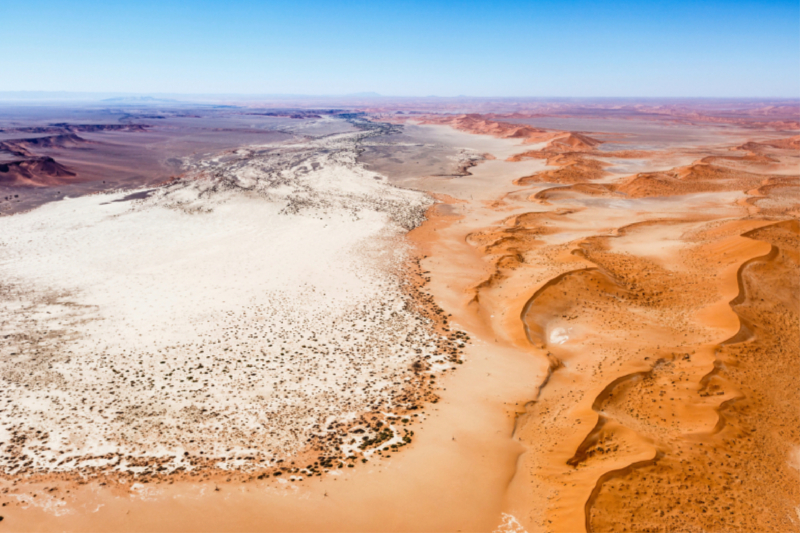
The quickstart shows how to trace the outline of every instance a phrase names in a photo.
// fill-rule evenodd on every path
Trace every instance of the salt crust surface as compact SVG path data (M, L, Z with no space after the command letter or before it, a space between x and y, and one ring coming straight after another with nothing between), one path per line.
M147 471L147 459L159 458L160 469L190 468L183 452L200 453L228 469L268 464L300 450L312 435L324 434L332 421L345 422L368 410L390 410L415 358L429 356L433 365L439 360L428 321L411 311L396 270L407 255L398 237L419 223L430 200L423 194L396 188L356 163L357 142L372 133L354 132L291 144L258 146L202 161L191 171L195 177L160 188L144 200L120 201L131 191L63 200L20 215L0 218L0 379L0 470L7 474L82 469Z

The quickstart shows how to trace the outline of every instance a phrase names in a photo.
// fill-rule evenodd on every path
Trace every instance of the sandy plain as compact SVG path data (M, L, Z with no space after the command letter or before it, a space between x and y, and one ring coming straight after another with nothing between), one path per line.
M372 454L350 468L323 462L320 473L261 478L254 474L207 472L200 478L184 475L78 479L7 475L2 489L4 525L26 530L523 531L792 531L798 529L797 413L798 315L798 198L796 134L773 129L691 123L696 140L678 146L639 127L571 131L554 117L544 130L529 119L438 115L396 119L403 127L359 140L359 158L345 166L379 174L400 191L423 191L433 199L422 224L405 224L406 269L400 278L412 281L412 297L428 304L428 336L467 332L457 339L458 356L437 372L414 412L406 415L414 439L405 447ZM188 189L181 181L142 201L155 202Z

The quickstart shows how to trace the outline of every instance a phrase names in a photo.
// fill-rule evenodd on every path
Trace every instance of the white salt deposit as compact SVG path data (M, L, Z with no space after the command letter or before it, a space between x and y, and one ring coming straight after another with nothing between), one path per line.
M569 340L569 332L567 328L557 327L552 330L549 335L549 344L563 344Z
M355 163L357 141L366 134L358 131L290 145L251 147L202 162L194 170L197 178L163 186L145 200L120 201L127 193L97 195L51 203L25 214L0 218L0 388L0 470L10 473L96 468L138 472L191 469L197 453L225 468L270 464L301 449L313 435L322 436L364 412L391 409L409 379L411 363L424 357L432 364L443 362L427 320L411 311L397 273L407 254L399 237L420 222L430 199L420 193L394 188Z

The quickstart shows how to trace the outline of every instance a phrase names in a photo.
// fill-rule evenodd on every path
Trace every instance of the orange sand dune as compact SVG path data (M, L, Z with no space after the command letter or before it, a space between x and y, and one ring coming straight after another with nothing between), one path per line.
M572 197L581 195L585 196L600 197L622 197L622 195L613 191L612 186L604 184L598 184L581 182L573 185L544 189L531 197L538 200L543 200Z
M797 427L798 354L797 255L798 227L796 221L774 223L769 217L790 217L791 199L777 210L778 197L798 188L798 177L757 172L758 158L745 159L737 169L702 161L662 171L613 178L591 154L556 154L546 148L507 158L511 164L538 158L560 166L514 180L511 185L532 188L545 181L562 185L535 190L527 207L519 195L505 194L500 202L483 201L482 208L517 212L489 226L476 227L463 238L484 260L484 274L470 288L472 311L492 325L496 338L520 348L520 326L532 355L543 359L549 369L535 396L518 414L514 435L526 448L509 491L508 508L529 531L717 531L792 530L793 508L800 504L795 455L800 443ZM601 203L586 208L584 199L639 199L628 212L608 212ZM752 194L745 209L730 192ZM760 292L758 298L745 296L748 278ZM693 198L709 198L703 210L692 206ZM663 202L679 194L683 203Z
M796 135L789 138L775 140L762 142L747 143L741 147L745 149L750 149L762 147L768 147L784 149L793 149L795 150L800 149L800 135Z
M547 144L547 149L559 151L590 151L603 142L583 134L574 132L570 132L563 136L556 137Z
M560 158L555 160L559 167L558 169L542 171L533 175L520 178L514 182L518 185L526 185L539 182L547 182L567 184L577 184L597 180L607 175L603 168L606 164L600 161L572 155Z
M499 138L510 139L521 139L528 143L542 142L553 138L557 133L550 132L529 126L491 120L482 115L474 114L465 114L463 115L445 115L441 116L433 115L425 116L420 122L424 124L449 125L461 131L478 134L484 134Z
M800 266L798 262L800 231L797 220L761 227L742 235L771 245L770 252L745 262L738 271L739 294L730 303L741 324L740 331L716 347L714 368L700 380L699 396L726 398L718 407L718 422L711 431L695 434L664 449L656 461L627 469L599 482L587 506L587 523L591 531L647 530L666 526L668 530L743 531L789 531L796 526L786 508L787 502L798 501L800 490L797 484L787 481L796 477L792 461L798 447L800 420L796 407L800 401L797 384L800 367L797 358ZM634 486L638 498L628 498ZM678 376L673 370L666 379Z
M615 186L615 190L637 198L657 196L669 196L703 192L745 190L756 187L768 177L755 173L732 169L708 163L701 162L685 167L677 168L667 172L639 174Z

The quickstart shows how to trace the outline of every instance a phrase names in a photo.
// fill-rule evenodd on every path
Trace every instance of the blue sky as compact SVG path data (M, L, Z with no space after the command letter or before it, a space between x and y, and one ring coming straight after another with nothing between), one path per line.
M467 1L264 1L236 0L172 1L0 0L0 91L30 90L156 93L343 94L366 91L402 96L623 96L800 97L800 2L678 1L669 2Z

